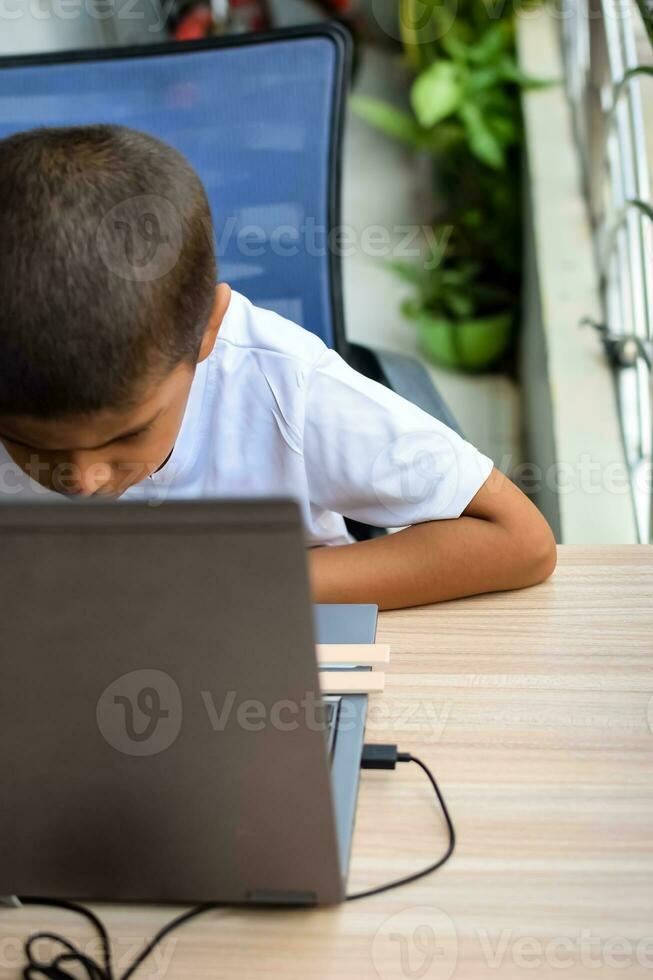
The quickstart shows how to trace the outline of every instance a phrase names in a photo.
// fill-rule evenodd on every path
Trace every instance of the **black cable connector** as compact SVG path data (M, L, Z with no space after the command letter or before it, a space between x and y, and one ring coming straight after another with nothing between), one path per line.
M382 769L386 770L395 769L397 762L407 762L412 760L408 753L399 753L397 745L389 744L364 744L361 760L361 769Z

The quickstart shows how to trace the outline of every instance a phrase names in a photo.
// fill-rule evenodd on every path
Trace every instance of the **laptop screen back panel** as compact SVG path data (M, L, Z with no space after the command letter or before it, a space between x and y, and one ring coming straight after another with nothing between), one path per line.
M0 816L0 892L121 901L339 901L342 893L325 739L320 720L312 619L299 514L294 503L280 502L169 503L155 507L129 504L13 505L0 508L0 593L4 598L0 630L0 782L4 790Z

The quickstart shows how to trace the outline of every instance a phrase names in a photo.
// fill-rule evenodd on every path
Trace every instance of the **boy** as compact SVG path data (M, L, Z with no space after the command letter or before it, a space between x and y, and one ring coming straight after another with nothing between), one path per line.
M355 372L315 336L275 314L257 308L217 279L209 206L200 180L183 156L154 138L122 127L98 126L32 130L0 140L0 497L78 495L141 500L201 496L293 496L299 501L304 519L314 600L377 603L383 608L408 606L494 590L524 587L545 579L555 567L555 545L550 529L535 507L489 460L445 426L391 392ZM370 541L353 543L342 515L370 524L405 529Z

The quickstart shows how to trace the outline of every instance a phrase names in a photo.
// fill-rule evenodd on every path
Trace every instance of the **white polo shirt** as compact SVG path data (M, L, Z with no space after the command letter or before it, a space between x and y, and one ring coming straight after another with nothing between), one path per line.
M393 527L459 516L490 474L493 462L437 420L383 386L356 372L314 335L277 314L256 307L234 290L213 351L197 368L179 435L170 458L158 472L127 490L121 500L290 496L301 505L308 545L350 543L343 516L380 527ZM58 497L38 485L17 468L0 443L0 496Z

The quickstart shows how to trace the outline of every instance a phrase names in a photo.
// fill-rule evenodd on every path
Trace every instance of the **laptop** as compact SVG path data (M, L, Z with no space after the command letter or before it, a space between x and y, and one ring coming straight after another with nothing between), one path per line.
M366 696L321 698L314 642L374 642L377 607L311 606L305 545L299 507L290 500L219 501L157 503L97 502L13 503L0 507L2 617L0 621L0 763L0 894L107 901L308 904L340 902L345 896L365 722Z

